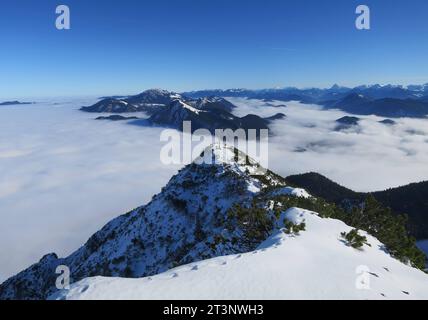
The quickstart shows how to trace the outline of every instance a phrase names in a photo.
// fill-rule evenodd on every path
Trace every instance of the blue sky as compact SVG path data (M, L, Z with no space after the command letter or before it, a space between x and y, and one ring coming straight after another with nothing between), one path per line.
M151 87L160 87L177 91L210 88L229 88L234 87L261 88L281 86L330 86L335 83L349 86L374 83L428 83L428 2L424 0L322 0L158 0L154 1L138 0L105 1L85 0L2 0L0 6L0 97L15 98L37 96L127 94L136 93ZM369 4L372 14L371 31L358 31L355 27L355 9L358 4ZM69 5L71 12L71 31L58 31L55 27L55 7L60 4Z

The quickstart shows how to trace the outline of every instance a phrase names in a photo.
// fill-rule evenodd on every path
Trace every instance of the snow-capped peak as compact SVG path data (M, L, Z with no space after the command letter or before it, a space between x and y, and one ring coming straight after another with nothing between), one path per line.
M267 169L262 167L259 163L246 154L242 152L233 146L231 146L223 142L217 142L206 148L200 156L194 160L194 163L199 164L209 164L226 165L238 175L252 176L265 175L268 171ZM271 181L275 185L279 184L279 181ZM272 178L268 173L268 179Z

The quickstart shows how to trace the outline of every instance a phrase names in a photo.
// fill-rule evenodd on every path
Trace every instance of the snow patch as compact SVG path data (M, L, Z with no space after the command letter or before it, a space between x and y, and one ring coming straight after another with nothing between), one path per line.
M310 198L311 196L306 190L299 188L286 187L282 187L282 188L277 189L272 192L271 195L274 196L288 195L297 197L306 198Z

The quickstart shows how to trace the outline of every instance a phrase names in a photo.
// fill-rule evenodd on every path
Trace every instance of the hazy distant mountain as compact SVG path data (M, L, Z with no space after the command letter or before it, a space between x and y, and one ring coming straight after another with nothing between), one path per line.
M349 129L353 127L358 126L361 119L356 117L345 116L341 118L336 120L337 125L335 129L337 131Z
M118 95L115 95L111 96L107 96L99 97L100 100L110 99L114 99L121 100L128 98L130 96Z
M310 100L320 101L337 100L343 98L351 93L360 94L375 99L389 98L404 99L410 98L415 99L419 99L424 92L428 96L428 84L422 85L399 86L391 85L364 85L351 88L343 87L336 84L331 87L323 89L317 88L308 88L302 89L291 87L272 89L248 90L250 89L207 90L186 92L184 95L192 97L201 97L213 95L224 97L246 97L259 99L264 96L268 96L275 100L284 100L299 97Z
M0 106L8 106L19 105L23 105L34 104L34 102L27 102L11 101L5 101L7 102L2 102L1 101Z
M94 120L102 120L119 121L133 120L137 120L140 118L136 117L126 117L119 115L111 115L106 117L102 116L98 117Z
M422 85L399 86L395 85L377 85L365 85L352 88L343 87L336 85L326 89L311 88L307 89L300 89L292 87L275 89L249 90L247 89L209 90L186 92L184 95L194 98L213 95L221 97L242 97L250 99L258 99L268 101L299 101L303 103L314 103L322 105L328 108L337 108L353 114L369 115L372 114L380 116L393 117L425 117L428 113L428 84Z
M284 101L299 101L305 103L312 103L317 102L315 98L311 96L311 93L307 93L298 89L293 89L290 88L286 89L276 89L254 90L239 89L221 90L204 90L202 91L186 92L182 94L192 98L199 98L205 96L232 97L244 97L250 99L255 99L271 101L275 100ZM317 88L312 90L318 90Z
M396 125L397 124L396 121L389 119L385 119L381 121L379 121L379 123L384 124L390 126Z
M126 101L109 98L102 100L91 106L86 107L82 107L80 110L82 111L96 113L128 113L135 112L139 111L138 107L127 102Z
M395 213L406 214L409 216L409 229L412 235L421 240L428 239L428 181L425 181L387 190L372 193L376 199L386 206L391 208ZM305 174L290 176L286 178L288 182L305 189L313 195L318 196L342 206L346 206L351 203L356 204L360 203L368 194L355 192L340 185L317 173L308 173Z
M428 114L428 104L422 101L410 99L403 100L392 98L386 98L375 100L368 98L365 96L354 93L338 101L326 103L325 106L328 108L336 108L352 114L365 115L373 115L389 117L426 117Z
M329 108L334 108L341 109L345 108L345 107L349 109L353 108L357 108L364 104L365 104L372 101L372 99L368 98L365 96L361 94L355 93L351 93L342 98L343 99L337 100L327 101L323 103L323 105Z
M400 86L392 85L374 85L372 86L360 86L352 89L351 91L354 93L361 94L369 97L373 99L393 98L396 99L417 99L421 91L419 90L410 90L409 87Z

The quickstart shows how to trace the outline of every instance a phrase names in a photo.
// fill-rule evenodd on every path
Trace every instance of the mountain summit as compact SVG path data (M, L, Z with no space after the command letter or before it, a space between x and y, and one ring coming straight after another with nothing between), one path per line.
M212 153L215 161L211 164L190 164L173 177L159 195L154 196L151 202L113 220L88 240L86 244L66 258L58 258L56 254L47 255L34 265L8 280L0 286L0 299L45 299L55 291L56 267L63 264L70 267L72 282L91 276L141 277L154 275L179 265L218 256L247 251L254 248L241 240L240 231L232 224L227 223L228 218L227 214L234 204L250 203L253 198L267 184L278 185L283 183L282 179L271 173L259 180L248 173L257 170L257 165L253 161L247 165L242 165L233 161L236 153L234 149L217 145L205 151L204 154Z

